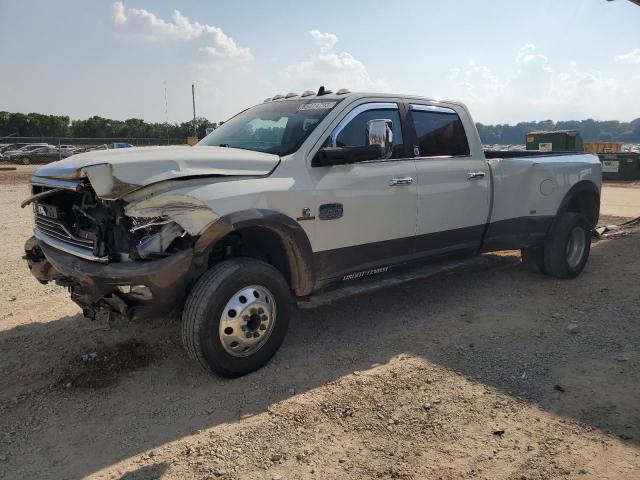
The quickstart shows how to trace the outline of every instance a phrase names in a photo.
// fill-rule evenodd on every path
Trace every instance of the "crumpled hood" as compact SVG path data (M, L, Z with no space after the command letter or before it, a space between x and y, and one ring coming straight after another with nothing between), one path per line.
M97 195L102 198L115 199L141 187L162 181L178 179L182 177L213 176L256 176L269 174L278 164L280 159L277 155L246 150L212 146L183 146L169 147L144 147L94 151L73 155L65 159L43 166L35 171L34 176L63 179L71 179L88 178Z

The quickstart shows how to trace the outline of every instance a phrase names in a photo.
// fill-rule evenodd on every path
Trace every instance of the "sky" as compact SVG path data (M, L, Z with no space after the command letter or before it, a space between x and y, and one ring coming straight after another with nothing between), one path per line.
M0 110L67 115L76 120L96 115L117 119L136 118L159 122L183 122L192 117L191 84L196 84L196 114L218 122L272 95L314 90L323 85L330 89L348 88L352 91L387 92L460 100L468 105L475 120L487 124L540 120L630 120L640 117L640 7L626 0L393 0L307 1L269 0L125 0L116 2L97 0L0 0Z

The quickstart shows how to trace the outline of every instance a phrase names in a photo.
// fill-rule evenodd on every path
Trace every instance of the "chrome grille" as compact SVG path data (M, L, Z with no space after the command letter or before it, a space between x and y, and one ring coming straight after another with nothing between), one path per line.
M85 249L92 253L94 246L94 240L80 238L71 233L67 228L62 221L39 214L35 214L35 223L36 229L55 239L73 246Z

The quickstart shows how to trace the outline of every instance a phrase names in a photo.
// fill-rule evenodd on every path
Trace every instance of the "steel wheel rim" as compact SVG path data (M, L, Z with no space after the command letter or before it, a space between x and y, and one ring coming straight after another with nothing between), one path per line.
M569 238L566 249L567 264L572 268L577 267L582 259L586 246L586 240L583 229L579 227L574 227L569 234Z
M231 296L222 312L219 324L219 335L220 341L226 352L233 356L240 357L245 357L258 351L266 342L273 330L276 319L276 306L274 296L267 288L257 285L251 285L240 290Z

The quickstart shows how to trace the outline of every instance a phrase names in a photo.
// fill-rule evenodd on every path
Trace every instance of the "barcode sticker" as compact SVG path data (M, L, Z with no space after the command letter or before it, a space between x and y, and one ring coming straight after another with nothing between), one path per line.
M312 102L314 103L309 103L301 105L300 105L298 109L299 111L316 110L330 109L334 107L335 106L337 102Z

